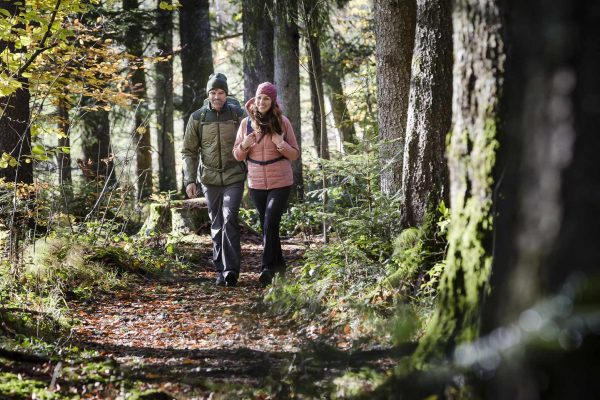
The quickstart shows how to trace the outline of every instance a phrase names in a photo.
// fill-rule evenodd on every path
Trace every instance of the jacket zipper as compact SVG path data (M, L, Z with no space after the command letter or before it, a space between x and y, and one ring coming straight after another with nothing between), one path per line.
M263 165L263 172L265 179L265 189L268 190L269 188L268 178L267 169L267 165ZM266 144L266 140L264 140L262 143L262 160L266 160L265 152ZM267 138L262 138L265 139L266 139Z
M219 173L222 187L224 184L222 169L222 153L221 149L220 130L219 117L219 113L217 110L216 114L217 120L217 140L219 159Z

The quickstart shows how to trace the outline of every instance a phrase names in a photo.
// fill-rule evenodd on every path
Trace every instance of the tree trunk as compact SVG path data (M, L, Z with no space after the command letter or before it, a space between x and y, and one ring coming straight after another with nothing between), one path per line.
M394 2L382 0L374 0L376 47L378 113L380 152L380 158L382 167L381 178L381 191L390 197L401 191L403 155L404 148L410 86L411 62L415 35L416 13L416 0L399 0Z
M445 157L445 139L450 129L452 114L452 22L451 0L443 0L436 2L417 0L417 21L415 43L412 65L411 84L403 163L402 184L404 197L402 205L402 225L405 227L421 225L427 212L435 210L443 199L448 205L448 167Z
M18 165L11 166L10 163L5 167L0 166L0 178L4 178L9 182L33 183L33 172L32 163L28 162L31 155L31 133L29 127L29 122L30 114L29 103L30 95L28 85L28 80L25 78L20 78L21 88L8 96L0 98L0 157L4 158L4 154L8 154L18 162ZM4 50L0 46L0 52Z
M278 88L278 100L281 105L283 113L289 118L297 139L299 148L301 151L301 128L300 95L299 52L299 30L296 22L298 17L298 7L297 0L286 1L280 0L275 0L275 17L274 36L275 40L274 47L275 54L274 69L274 81ZM294 189L292 197L300 201L304 200L304 186L302 166L302 156L292 162L294 181Z
M206 83L213 70L213 63L211 29L209 15L209 0L182 0L179 12L181 51L180 55L181 59L183 82L183 120L186 124L192 112L200 108L207 95L206 90Z
M69 149L69 152L64 152L62 151L57 154L57 161L59 177L59 185L64 185L71 186L72 182L70 146L70 121L69 112L70 106L67 99L60 97L58 107L58 112L59 122L58 127L62 136L58 138L58 146Z
M456 344L476 338L480 324L480 306L487 292L492 258L492 204L493 186L492 173L497 145L498 105L502 87L504 60L501 17L496 0L456 0L453 7L454 47L453 92L453 125L448 148L448 161L450 173L451 222L448 235L449 248L440 282L437 308L417 351L417 357L428 357L452 350Z
M323 85L323 81L322 64L319 39L320 31L317 4L316 0L302 0L303 16L306 32L306 41L308 60L308 69L311 93L311 107L313 111L313 140L318 158L330 159L328 139L326 124Z
M88 97L84 97L81 104L85 106L81 119L83 124L82 131L81 140L84 159L84 164L79 163L85 176L91 180L104 179L114 182L116 177L113 172L114 163L112 157L111 136L109 118L109 113L102 108L107 104Z
M259 1L261 0L250 0L242 2L243 37L244 49L243 53L244 87L244 96L246 100L254 97L257 86L261 83L267 81L272 82L274 77L274 66L273 62L274 56L273 42L274 36L273 25L271 17L271 13L273 8L273 0Z
M0 97L0 178L4 178L9 182L33 183L33 171L32 162L25 162L31 155L31 133L29 127L30 111L29 104L30 96L28 79L24 77L17 77L22 87L6 97ZM0 8L8 11L11 15L15 15L25 10L24 0L20 6L11 1L0 1ZM9 54L19 52L14 47L14 43L0 40L0 54L7 50ZM4 162L5 153L13 159L12 164L16 161L19 165L11 165L8 159L6 167L2 166ZM0 59L0 70L3 74L12 75L6 69L4 62Z
M324 81L326 90L332 106L332 112L336 126L340 134L340 138L342 143L342 150L344 147L344 143L356 144L356 134L354 125L349 113L343 88L341 73L333 66L328 63L336 61L330 60L325 63Z
M530 328L519 332L545 338L536 348L536 341L524 352L499 366L484 398L496 399L519 398L586 398L599 391L597 355L600 351L598 323L585 316L599 313L598 284L600 280L600 258L598 254L600 202L600 179L597 162L600 146L599 126L600 60L600 43L598 39L600 16L597 2L560 0L548 9L541 0L527 2L509 1L508 37L511 48L506 67L505 128L499 161L503 167L498 173L503 175L498 207L497 234L492 280L492 294L485 308L485 332L493 332L508 324ZM531 331L531 322L539 321L536 330ZM577 322L571 328L565 324L569 321Z
M157 6L157 21L156 19L158 33L157 40L157 45L160 56L169 58L156 64L156 93L155 97L156 105L157 131L157 141L159 165L159 187L160 191L177 190L174 137L173 102L173 61L172 57L173 51L172 33L173 29L172 11L166 10L162 10ZM157 5L160 4L162 0L157 0Z
M70 131L70 122L69 111L71 107L67 98L60 97L58 101L57 111L59 119L58 128L62 136L58 140L58 146L65 149L57 153L58 181L65 213L70 214L70 209L73 198L73 189L71 167L71 154Z
M133 129L134 141L137 145L136 150L136 168L137 190L139 199L147 199L152 193L153 182L152 169L152 153L151 138L149 126L149 120L150 116L147 104L147 98L145 69L141 68L143 65L143 44L141 32L143 28L140 23L134 20L128 27L125 37L125 44L129 53L137 58L138 68L131 71L131 82L132 92L138 100L135 106L135 124ZM125 12L139 9L138 0L123 0L123 8Z

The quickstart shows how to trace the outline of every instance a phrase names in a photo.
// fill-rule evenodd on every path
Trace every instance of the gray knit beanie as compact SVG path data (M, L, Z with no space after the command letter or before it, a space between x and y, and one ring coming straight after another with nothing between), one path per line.
M220 73L214 73L209 76L209 78L207 84L206 92L208 93L211 89L221 89L225 91L227 95L228 93L227 77L224 74Z

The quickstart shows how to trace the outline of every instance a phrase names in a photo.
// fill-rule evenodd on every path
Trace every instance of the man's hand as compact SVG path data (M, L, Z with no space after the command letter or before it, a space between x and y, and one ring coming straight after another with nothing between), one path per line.
M186 193L188 197L189 198L191 199L196 197L197 193L197 188L196 183L189 183L186 187Z

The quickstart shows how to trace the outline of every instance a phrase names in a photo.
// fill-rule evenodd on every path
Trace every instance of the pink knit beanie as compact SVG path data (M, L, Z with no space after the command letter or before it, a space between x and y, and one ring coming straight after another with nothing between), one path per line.
M272 99L273 102L276 102L277 96L277 89L275 85L269 82L264 82L257 86L256 95L257 96L261 94L264 94L268 96Z

